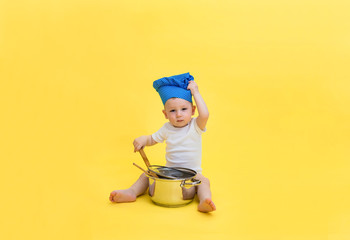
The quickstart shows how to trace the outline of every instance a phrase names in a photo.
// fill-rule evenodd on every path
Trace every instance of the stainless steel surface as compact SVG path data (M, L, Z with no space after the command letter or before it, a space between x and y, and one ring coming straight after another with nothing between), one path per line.
M150 171L161 177L172 179L188 179L193 177L196 176L197 172L191 169L186 168L174 167L169 167L157 165L152 165L148 167L149 171Z
M189 179L169 179L157 178L147 175L149 179L149 194L153 202L158 205L166 207L180 207L186 205L192 201L196 193L196 186L200 184L202 181L191 178Z
M183 187L188 188L188 189L194 186L196 186L200 184L202 182L199 180L195 179L191 179L191 182L183 181L180 186Z

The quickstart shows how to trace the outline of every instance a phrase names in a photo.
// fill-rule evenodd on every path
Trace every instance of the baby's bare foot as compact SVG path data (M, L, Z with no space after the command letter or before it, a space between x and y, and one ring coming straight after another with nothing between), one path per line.
M208 198L204 200L199 203L198 207L198 211L203 212L208 212L215 211L216 209L216 208L213 202L210 198Z
M124 190L116 190L110 193L109 201L119 203L124 202L132 202L136 200L136 196L134 192L130 189L126 189Z

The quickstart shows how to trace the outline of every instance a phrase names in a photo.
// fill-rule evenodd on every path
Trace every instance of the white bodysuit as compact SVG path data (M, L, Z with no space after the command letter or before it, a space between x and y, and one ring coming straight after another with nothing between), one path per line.
M206 129L202 130L199 128L196 122L196 118L192 118L188 125L184 127L179 128L172 126L169 122L165 123L156 133L152 134L152 137L156 142L161 143L165 140L166 142L166 166L171 167L180 167L189 168L194 170L200 173L202 171L201 166L201 134L206 131Z

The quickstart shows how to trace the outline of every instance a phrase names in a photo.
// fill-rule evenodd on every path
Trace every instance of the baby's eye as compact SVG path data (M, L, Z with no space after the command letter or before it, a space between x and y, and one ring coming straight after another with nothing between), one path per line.
M175 112L175 110L170 110L170 112Z
M182 108L183 111L186 111L188 109L186 108Z

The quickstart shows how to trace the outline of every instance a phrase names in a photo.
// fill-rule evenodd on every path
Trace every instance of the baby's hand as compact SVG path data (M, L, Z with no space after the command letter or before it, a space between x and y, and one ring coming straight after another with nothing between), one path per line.
M133 141L134 148L134 152L138 151L144 147L146 145L147 141L147 137L146 136L142 136L137 138Z
M191 94L194 95L194 94L199 92L197 83L194 81L189 81L189 83L187 89L191 90Z

